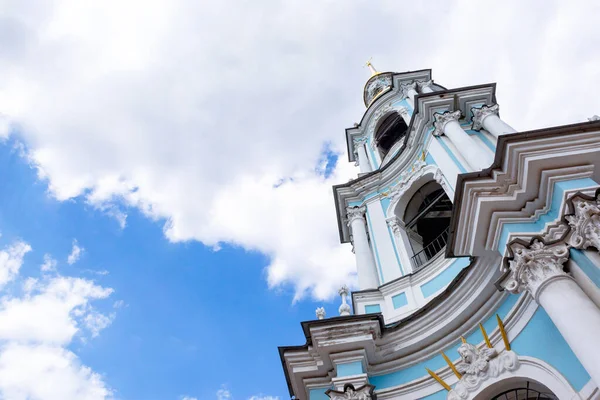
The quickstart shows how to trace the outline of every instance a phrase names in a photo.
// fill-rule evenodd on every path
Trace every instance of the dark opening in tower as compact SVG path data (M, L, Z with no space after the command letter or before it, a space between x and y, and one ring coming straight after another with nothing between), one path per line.
M452 203L441 186L436 181L431 181L424 185L416 192L408 203L403 220L406 221L406 230L413 252L412 262L415 269L420 267L435 256L446 246L452 209Z
M378 124L375 134L375 140L382 159L385 157L393 145L406 135L408 128L405 121L399 113L395 112L388 116Z

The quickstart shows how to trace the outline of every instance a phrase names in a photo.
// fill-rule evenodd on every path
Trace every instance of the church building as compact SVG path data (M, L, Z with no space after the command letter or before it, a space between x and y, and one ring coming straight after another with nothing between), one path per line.
M594 116L587 122L520 132L501 117L494 83L448 89L433 81L431 69L400 73L378 71L368 62L372 75L363 88L366 110L359 123L345 130L349 159L361 168L357 178L333 187L340 241L353 244L359 287L350 294L346 287L339 289L342 300L338 316L326 316L323 309L318 309L316 319L300 323L307 343L278 348L292 400L491 399L600 399L600 117Z

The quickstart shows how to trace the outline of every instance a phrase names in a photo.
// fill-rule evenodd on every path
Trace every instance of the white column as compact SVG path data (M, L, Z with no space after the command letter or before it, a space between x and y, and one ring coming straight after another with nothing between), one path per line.
M510 246L515 258L509 262L510 276L502 285L509 291L515 293L527 290L544 309L591 377L596 384L600 384L600 338L598 334L600 330L600 310L579 287L572 277L563 271L563 265L569 257L568 247L562 243L550 246L535 240L530 246L526 247L518 243L514 243Z
M494 105L490 106L485 105L479 108L472 108L471 110L473 114L473 130L481 130L482 128L491 133L493 136L498 137L505 134L515 133L517 131L499 118L499 108L498 103Z
M370 289L378 287L377 271L372 252L368 242L366 227L365 214L366 208L364 207L348 207L347 212L348 224L351 228L358 276L358 282L360 290Z
M398 110L398 112L401 116L407 125L408 127L410 124L411 116L409 113L408 109L404 107L400 107Z
M405 244L407 241L403 240L403 231L404 227L401 221L396 217L392 217L386 220L386 221L392 232L395 240L395 246L398 252L403 271L407 275L413 272L411 257Z
M437 136L444 134L451 140L454 145L461 153L463 157L467 162L469 167L473 171L481 170L489 167L493 161L489 152L476 142L472 137L463 130L458 121L461 116L461 111L458 110L453 112L448 111L442 114L438 113L434 114L434 130L433 134Z
M429 81L420 82L422 81L417 82L419 89L421 93L432 93L434 90L432 88L433 81L431 80L427 80Z
M367 155L366 148L366 144L365 140L360 142L355 142L355 153L357 158L357 162L360 168L360 173L367 173L372 171L372 169Z
M400 92L402 96L406 98L408 102L414 110L414 97L418 94L416 90L417 82L413 82L411 83L404 83L400 85Z

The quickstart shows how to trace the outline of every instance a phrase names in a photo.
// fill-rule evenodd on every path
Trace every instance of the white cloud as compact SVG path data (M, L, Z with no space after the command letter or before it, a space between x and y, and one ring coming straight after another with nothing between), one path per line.
M79 246L77 241L78 240L74 239L72 245L72 249L67 259L68 264L71 265L77 262L80 258L82 253L85 249L84 248Z
M271 287L292 283L299 297L308 293L318 298L330 297L341 283L353 280L353 258L348 246L339 246L330 185L343 182L355 171L342 154L341 165L328 180L311 173L324 142L331 141L335 150L344 152L344 128L359 120L362 113L361 90L368 73L359 67L370 55L379 69L407 70L432 67L435 80L449 88L496 81L504 119L519 130L584 120L600 110L600 101L589 88L600 86L600 53L592 51L600 37L594 18L600 11L598 2L502 2L446 1L406 4L393 1L348 3L324 2L309 8L304 1L221 2L115 0L93 3L70 0L58 2L9 0L0 13L6 24L0 39L3 55L0 65L0 110L21 133L30 150L29 157L55 197L64 200L78 196L115 217L124 226L127 206L137 207L149 217L167 221L164 234L172 241L198 240L214 248L225 242L265 253L272 258L266 276ZM469 21L464 24L441 24L432 14L449 21ZM279 188L274 184L291 176Z
M92 337L97 337L101 331L110 325L113 321L116 315L115 313L111 313L111 314L107 316L96 311L88 312L83 321L91 333Z
M0 289L7 283L15 278L18 274L23 262L23 256L31 250L30 245L21 241L15 243L0 251Z
M179 399L184 400L199 400L195 397L185 396L183 396Z
M41 271L46 272L55 271L56 269L57 264L57 260L53 258L50 254L45 254L44 256L44 260L41 266Z
M23 294L5 294L0 299L0 398L20 400L30 399L51 400L103 400L112 398L112 391L104 382L101 376L82 364L74 353L67 348L75 336L85 337L81 327L86 327L94 338L115 316L105 317L90 306L92 301L107 298L113 291L109 288L103 288L86 279L45 274L41 279L17 276L25 254L32 248L24 242L17 242L0 251L4 266L1 271L10 270L9 279L22 281Z
M229 390L224 386L216 392L216 396L217 400L230 400L233 398Z
M122 308L127 306L124 300L118 300L113 303L113 308L117 309Z
M0 349L0 391L2 398L18 400L32 399L49 400L98 400L112 398L112 391L106 387L101 376L80 363L76 355L63 347L44 344L25 345L16 343L9 343Z
M248 400L278 400L281 399L277 396L265 396L261 394L259 395L255 395L248 398Z

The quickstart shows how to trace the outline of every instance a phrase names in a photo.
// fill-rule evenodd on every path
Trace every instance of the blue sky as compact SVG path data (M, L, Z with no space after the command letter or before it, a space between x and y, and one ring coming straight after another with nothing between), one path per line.
M19 400L169 400L282 400L287 394L276 346L304 344L300 321L314 318L315 307L325 305L329 316L337 315L337 290L343 283L353 287L357 278L350 244L340 245L331 186L356 177L357 168L347 160L344 130L362 119L362 89L369 72L361 67L370 56L378 70L404 71L431 68L434 81L449 88L496 82L501 117L518 131L583 121L600 111L600 52L600 31L596 29L600 3L591 0L574 3L555 0L484 2L469 0L411 2L394 0L341 2L323 1L309 7L302 0L249 2L237 0L199 2L192 0L3 0L0 9L0 247L0 398Z
M197 242L171 243L165 239L162 229L164 222L150 220L134 210L129 210L127 228L122 230L115 219L89 206L80 198L61 203L48 196L46 183L38 179L35 171L20 154L19 143L11 139L0 145L0 183L4 189L0 197L1 245L6 246L18 240L26 241L34 249L25 255L19 278L41 277L40 267L47 253L57 260L57 273L64 276L80 277L115 290L110 296L94 306L105 315L115 314L111 324L94 339L83 333L76 335L68 347L78 354L84 364L103 375L119 399L178 399L184 395L201 399L214 399L219 390L227 390L235 400L262 394L286 399L287 389L276 346L304 342L300 321L314 318L314 308L324 304L330 315L336 315L337 302L330 303L303 301L292 304L294 292L289 289L269 290L263 273L269 261L264 255L227 245L216 251ZM75 239L83 250L79 259L70 266L67 261ZM323 155L329 168L322 166L319 171L328 170L338 157L330 152Z

